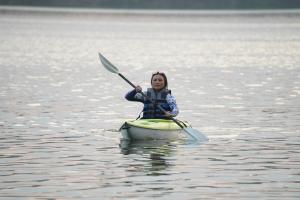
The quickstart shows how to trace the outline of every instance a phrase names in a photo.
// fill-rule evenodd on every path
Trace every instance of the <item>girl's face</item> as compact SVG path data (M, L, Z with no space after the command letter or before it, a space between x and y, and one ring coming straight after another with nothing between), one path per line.
M165 82L163 76L159 74L153 76L151 84L153 89L156 90L160 90L164 88L165 86Z

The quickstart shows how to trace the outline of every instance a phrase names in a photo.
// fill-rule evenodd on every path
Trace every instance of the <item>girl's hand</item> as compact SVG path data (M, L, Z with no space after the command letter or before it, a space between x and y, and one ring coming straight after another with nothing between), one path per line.
M138 84L135 88L135 89L137 93L142 92L142 89Z
M165 114L166 117L173 117L173 116L170 112L166 111Z

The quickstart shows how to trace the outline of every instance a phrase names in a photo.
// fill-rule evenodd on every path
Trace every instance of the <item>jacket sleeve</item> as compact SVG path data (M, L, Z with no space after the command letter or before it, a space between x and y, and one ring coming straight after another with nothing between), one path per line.
M166 98L167 102L169 105L171 109L171 113L174 117L178 115L179 111L179 109L178 109L175 97L170 94L168 94Z
M128 92L125 96L125 98L129 101L135 101L144 103L144 96L143 98L142 94L136 92L135 88L134 90Z

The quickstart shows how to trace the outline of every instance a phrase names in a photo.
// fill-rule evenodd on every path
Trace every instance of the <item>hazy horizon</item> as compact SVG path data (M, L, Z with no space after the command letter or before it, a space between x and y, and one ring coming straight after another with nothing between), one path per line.
M300 8L300 0L263 0L265 1L257 0L154 0L150 1L144 0L87 0L83 1L77 0L67 0L63 1L57 0L42 1L34 0L0 0L0 5L7 6L13 6L54 7L60 7L83 8L93 8L116 9L171 9L194 10L203 9L207 10L214 9L295 9Z

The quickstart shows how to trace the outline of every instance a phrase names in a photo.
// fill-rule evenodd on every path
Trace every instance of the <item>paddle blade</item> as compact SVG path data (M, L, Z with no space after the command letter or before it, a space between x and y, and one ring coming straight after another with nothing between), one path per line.
M111 63L100 53L99 52L99 57L101 62L106 69L111 72L114 73L118 74L119 72L118 68L116 67Z
M190 127L186 127L182 129L188 134L190 138L198 142L205 142L209 140L207 137L208 136L206 136L197 130Z

